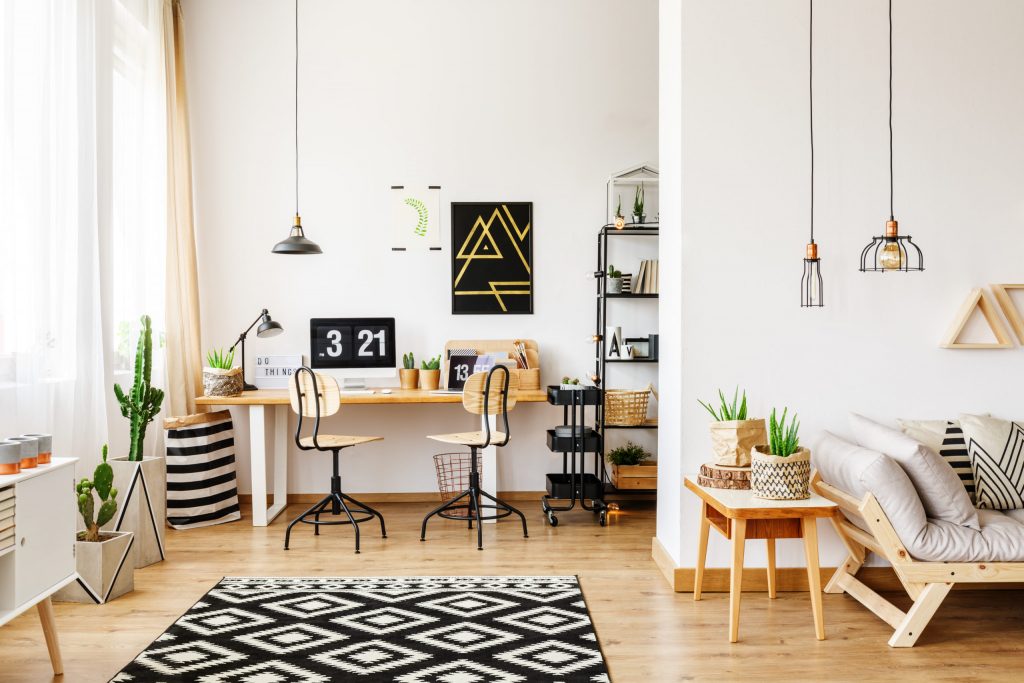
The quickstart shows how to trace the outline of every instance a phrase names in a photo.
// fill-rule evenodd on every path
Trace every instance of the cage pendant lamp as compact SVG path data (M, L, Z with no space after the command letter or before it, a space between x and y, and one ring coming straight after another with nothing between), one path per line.
M295 159L295 191L296 207L294 223L287 238L277 243L272 249L272 253L297 255L308 254L321 254L322 250L319 245L305 237L301 222L299 210L299 158L298 135L298 113L299 109L298 98L298 63L299 45L298 22L298 0L295 0L294 12L295 18L295 72L294 76L295 94L295 135L294 139Z
M890 212L883 235L873 237L871 241L862 251L860 262L860 272L910 271L924 271L923 254L910 235L900 235L898 223L894 215L893 126L893 37L892 0L888 2L889 44L889 165L890 187Z
M823 307L823 281L821 273L821 263L818 254L818 247L814 239L814 141L813 118L813 0L809 0L809 127L810 149L810 240L806 247L803 262L803 275L801 281L801 307L810 308Z

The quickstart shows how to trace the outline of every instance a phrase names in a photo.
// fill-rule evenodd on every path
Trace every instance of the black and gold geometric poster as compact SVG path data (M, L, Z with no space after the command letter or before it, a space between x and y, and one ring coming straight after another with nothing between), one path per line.
M494 203L460 203L452 202L452 313L457 314L532 314L533 292L532 251L532 202Z

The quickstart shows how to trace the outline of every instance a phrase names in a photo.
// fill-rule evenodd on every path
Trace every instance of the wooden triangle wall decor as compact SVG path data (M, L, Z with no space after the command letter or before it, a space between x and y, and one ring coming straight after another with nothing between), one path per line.
M974 288L960 308L945 338L941 344L942 348L957 349L1000 349L1013 348L1014 344L1006 328L995 307L984 293L981 288ZM980 310L995 338L996 342L978 342L962 343L958 341L959 337L975 310Z
M1024 345L1024 317L1013 302L1008 290L1024 290L1024 284L991 284L990 287L1006 318L1009 322L1020 343Z

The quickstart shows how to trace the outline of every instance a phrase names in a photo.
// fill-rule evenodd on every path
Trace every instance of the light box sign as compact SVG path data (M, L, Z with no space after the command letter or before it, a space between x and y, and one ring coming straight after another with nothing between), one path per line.
M282 389L288 387L288 383L294 376L295 371L302 365L302 355L261 355L255 357L255 364L254 385L260 389Z

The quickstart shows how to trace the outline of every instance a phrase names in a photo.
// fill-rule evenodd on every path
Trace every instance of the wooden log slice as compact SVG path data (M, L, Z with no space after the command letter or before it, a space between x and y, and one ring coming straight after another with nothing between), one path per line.
M750 489L750 467L726 467L717 465L712 462L701 464L698 480L701 485L713 488L734 489Z

